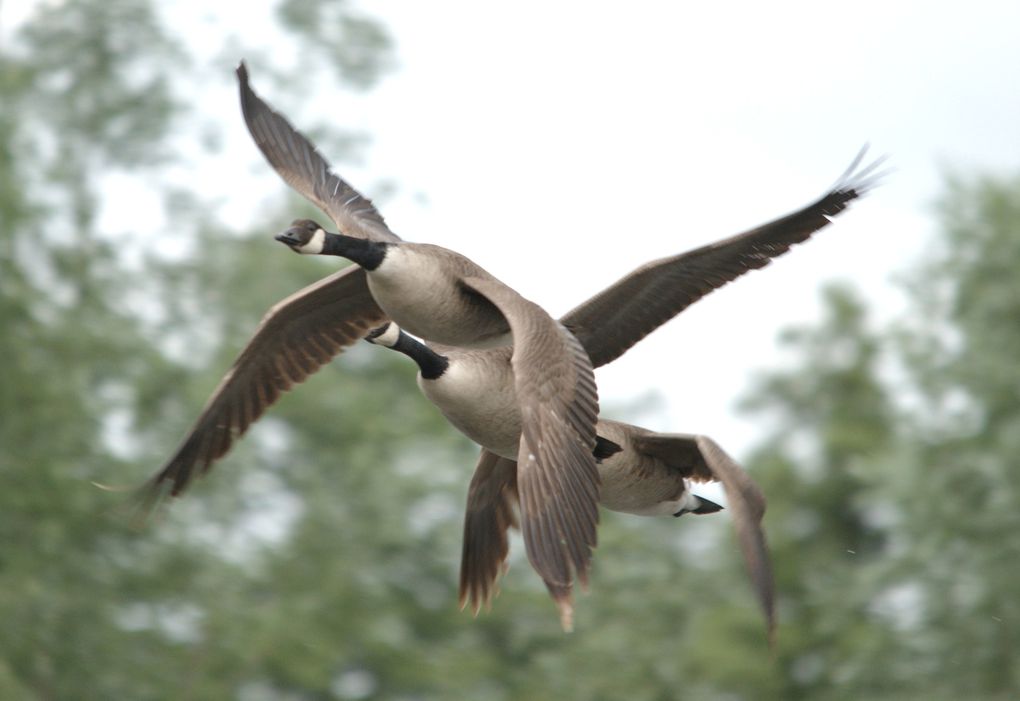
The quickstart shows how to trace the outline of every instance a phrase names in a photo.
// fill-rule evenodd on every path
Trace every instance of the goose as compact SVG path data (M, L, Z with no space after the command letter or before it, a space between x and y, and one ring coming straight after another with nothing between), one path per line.
M560 321L576 335L596 368L611 362L658 327L707 294L751 270L761 268L830 223L856 199L867 193L882 175L876 171L884 158L860 169L867 147L862 149L825 195L799 210L735 236L670 257L648 262L567 313ZM492 461L503 461L503 471L514 471L515 446L521 431L521 418L516 408L513 360L506 349L458 349L435 344L428 346L415 341L393 322L373 330L365 340L395 349L415 359L419 368L418 387L455 427L484 448L476 470L476 480L495 469ZM774 614L771 599L771 567L750 548L756 537L740 535L748 567L771 631ZM461 604L469 599L475 612L486 601L489 588L480 586L477 577L468 577L468 543L478 543L469 517L465 527L465 558L462 562ZM570 587L549 587L565 622L573 615ZM715 463L733 462L717 448L701 447L705 455L723 455ZM764 513L764 499L748 501ZM700 437L702 447L707 439Z
M176 451L141 490L142 513L150 512L166 493L178 497L197 474L204 473L283 391L304 379L373 328L390 319L432 341L467 347L505 347L511 353L518 410L525 418L518 443L519 489L527 498L520 515L531 563L550 587L569 587L575 577L585 583L596 541L598 485L595 424L599 407L591 362L576 338L542 309L462 255L435 245L406 242L391 232L375 207L335 173L311 142L253 92L244 62L237 69L242 113L249 132L271 166L292 187L328 214L342 233L328 232L310 220L299 220L277 238L299 253L343 256L356 264L300 291L270 309Z
M462 608L469 604L474 614L490 602L509 549L506 531L516 524L515 512L520 503L514 447L521 430L521 419L512 396L514 388L510 359L505 349L475 350L427 345L404 332L395 323L388 323L372 331L364 340L399 352L413 359L419 368L418 385L423 393L459 431L483 446L469 490L465 520L459 596ZM601 488L598 502L609 510L644 516L707 514L721 510L720 506L691 492L689 482L721 482L726 493L743 555L772 640L775 622L772 571L761 520L765 510L765 499L756 484L712 439L702 435L660 434L629 424L599 418L596 429L602 450L597 454ZM559 609L562 628L571 630L573 611L570 588L548 587Z
M412 270L411 278L446 254L407 256L408 252L431 250L424 244L406 244L391 232L374 206L337 175L310 142L253 92L243 62L237 70L246 125L265 157L286 182L330 216L346 237L338 240L317 225L296 221L280 240L300 253L340 254L343 249L362 260L303 289L271 307L172 455L138 492L141 513L150 513L165 496L177 497L214 465L283 392L293 388L367 333L392 318L427 339L478 347L496 346L512 337L516 389L534 429L519 453L527 458L518 477L522 497L522 526L530 560L549 585L565 587L572 568L582 581L596 536L598 471L594 461L597 396L590 368L610 361L688 305L747 271L762 267L827 224L869 186L876 163L850 178L863 157L863 149L837 185L810 206L739 236L643 266L554 324L528 302L462 257L470 267L461 273L454 306L475 315L469 324L459 324L439 310L435 329L424 329L415 312L404 309L386 271ZM523 401L548 387L558 391L559 404ZM537 325L541 330L528 339L513 335L513 326ZM503 311L504 322L479 320L483 309ZM550 495L533 488L541 477L555 488ZM534 461L528 444L547 447ZM370 274L375 278L385 304L376 297ZM441 307L443 301L430 293L422 296ZM549 446L566 449L569 454L549 453ZM555 563L541 562L537 547ZM443 285L455 278L439 275ZM562 544L569 545L569 563ZM558 338L562 343L537 343Z
M535 305L521 305L517 294L471 260L455 252L436 245L403 241L388 228L373 204L335 174L313 144L253 91L243 62L238 68L242 112L247 128L266 160L291 187L324 211L335 223L339 232L329 232L311 219L297 220L275 238L299 254L341 256L359 265L364 271L370 294L385 314L413 334L426 340L461 347L496 347L511 344L511 313L521 316L545 314ZM555 324L549 319L539 333L554 333ZM492 290L497 285L502 288L498 294Z

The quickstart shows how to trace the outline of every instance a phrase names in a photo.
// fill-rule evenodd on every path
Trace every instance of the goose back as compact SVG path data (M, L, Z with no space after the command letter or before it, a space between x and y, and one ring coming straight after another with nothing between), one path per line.
M511 342L509 325L504 315L486 296L463 284L466 278L486 279L507 287L471 260L453 251L436 245L415 243L389 246L382 263L368 274L369 288L381 308L398 324L409 332L426 340L451 346L474 348L497 347Z

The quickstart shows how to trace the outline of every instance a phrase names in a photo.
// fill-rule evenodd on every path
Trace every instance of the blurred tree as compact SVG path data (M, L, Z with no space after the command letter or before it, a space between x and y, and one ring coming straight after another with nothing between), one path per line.
M256 555L241 557L234 549L258 551L258 525L243 521L260 507L214 493L160 528L133 535L112 512L119 499L94 488L88 481L133 483L158 465L267 306L323 271L300 266L268 242L283 270L279 275L232 252L221 259L238 263L229 269L152 262L140 270L125 254L121 232L102 221L105 210L117 208L118 191L107 180L119 172L140 180L160 176L179 157L169 145L177 126L187 122L187 108L174 98L173 86L187 70L189 46L167 33L151 2L74 0L57 4L40 3L4 44L0 128L5 146L0 159L0 347L0 474L4 474L0 527L0 698L223 698L237 693L226 674L211 691L195 681L203 647L215 645L203 632L230 583L246 581ZM328 35L339 41L345 32L375 30L342 74L365 86L379 73L368 44L380 60L386 52L385 35L365 19ZM176 362L164 352L175 338L188 346L211 328L221 332L198 348L223 348L205 374L193 375L194 356ZM365 372L360 374L345 405L318 407L319 434L327 417L372 408L383 414ZM424 414L422 404L392 412L413 430ZM396 447L360 452L361 465L388 461ZM213 669L250 656L245 648L211 660ZM187 198L167 187L175 196L168 209L176 225L184 220L174 208ZM190 229L229 228L195 216ZM194 302L221 295L228 301L221 306ZM186 215L206 205L194 196ZM362 421L334 433L352 436ZM399 487L390 489L395 500L406 493ZM225 245L209 236L208 249Z
M125 403L121 390L143 363L158 369L162 360L149 349L115 301L124 284L110 244L94 236L97 206L94 175L99 164L126 163L151 133L141 126L161 121L166 96L149 84L152 102L140 101L137 89L112 81L112 42L128 57L139 53L141 42L151 43L154 56L165 47L161 33L144 11L132 16L136 32L129 36L104 24L105 10L96 3L96 16L82 14L80 4L68 3L59 10L40 8L39 22L25 26L16 48L5 52L2 71L4 155L0 162L0 328L0 350L5 358L0 374L0 472L6 481L0 499L0 616L5 621L0 640L0 698L73 698L81 687L100 697L132 696L129 678L116 670L133 666L141 636L116 624L141 581L153 592L161 583L144 572L192 562L189 551L174 547L156 553L137 546L118 525L102 523L109 501L87 482L122 462L106 439ZM95 50L88 53L64 31L76 22ZM117 120L107 111L113 104L133 106ZM163 640L155 639L149 649L157 655L166 651Z
M1020 616L1015 589L1020 577L1020 476L1014 462L1020 416L1015 348L1020 348L1020 331L1007 320L1020 317L1020 281L1011 271L1020 264L1020 180L952 180L939 208L943 230L929 259L909 275L910 314L887 331L870 329L862 303L847 288L830 288L825 295L826 318L818 327L789 330L781 338L792 349L791 368L763 377L744 405L773 421L773 434L748 462L771 500L767 523L777 569L782 627L778 666L758 682L731 686L741 698L828 699L1009 699L1020 686L1016 629ZM720 613L710 608L704 611L705 626ZM724 676L716 689L733 683Z
M863 302L848 288L838 285L824 290L825 317L819 326L786 330L779 339L790 352L790 369L764 375L743 405L771 421L774 432L747 462L770 499L766 523L776 567L780 604L780 650L773 674L775 687L764 693L756 692L752 698L812 699L853 697L831 692L840 687L854 653L884 633L884 627L869 616L867 578L859 579L869 564L883 557L887 535L874 518L879 505L865 465L883 458L897 438L898 414L880 378L884 339L870 328Z
M884 474L883 495L897 510L890 537L890 557L875 575L882 588L875 607L896 626L897 635L872 656L896 661L869 672L878 684L929 688L928 698L1013 699L1020 688L1020 601L1016 595L1020 572L1020 475L1016 457L1020 442L1020 372L1015 356L1020 344L1020 279L1014 272L1020 263L1020 179L976 178L951 180L938 209L944 234L928 260L908 278L916 312L898 327L899 350L912 385L909 426L911 439L875 468Z

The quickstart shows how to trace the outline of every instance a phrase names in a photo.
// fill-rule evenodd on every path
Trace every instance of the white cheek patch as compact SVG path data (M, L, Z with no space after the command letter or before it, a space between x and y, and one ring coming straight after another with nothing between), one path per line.
M324 250L325 232L322 228L319 227L308 242L297 248L298 252L305 254L319 254Z
M373 342L377 344L392 348L398 341L400 332L400 328L397 324L390 322L383 333L373 339Z

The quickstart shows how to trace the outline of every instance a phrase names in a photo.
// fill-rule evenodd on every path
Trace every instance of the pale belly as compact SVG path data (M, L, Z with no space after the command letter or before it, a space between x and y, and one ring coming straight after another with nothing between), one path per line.
M521 416L514 386L509 350L484 352L472 351L488 358L485 364L456 363L438 380L417 379L422 392L444 415L451 424L474 442L503 457L517 461L521 430ZM685 479L657 460L636 454L627 434L615 421L600 421L597 426L598 435L620 444L623 450L598 464L601 481L600 504L610 510L642 516L670 516L689 506L690 494Z
M660 516L673 515L688 504L688 490L684 478L657 460L636 453L626 432L619 429L615 421L600 421L597 426L598 435L618 443L624 450L604 460L598 465L601 481L600 504L609 510L643 516Z
M521 431L521 417L513 382L513 377L508 354L497 351L489 352L494 361L480 368L467 363L454 363L439 380L424 380L419 377L419 385L423 393L443 414L452 425L473 441L499 455L513 460L517 460Z

